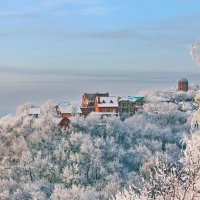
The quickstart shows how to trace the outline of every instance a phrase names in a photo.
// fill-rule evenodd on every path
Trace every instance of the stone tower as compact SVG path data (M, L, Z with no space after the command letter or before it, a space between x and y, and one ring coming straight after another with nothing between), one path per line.
M186 78L182 78L178 80L178 91L183 91L187 92L188 90L188 80Z

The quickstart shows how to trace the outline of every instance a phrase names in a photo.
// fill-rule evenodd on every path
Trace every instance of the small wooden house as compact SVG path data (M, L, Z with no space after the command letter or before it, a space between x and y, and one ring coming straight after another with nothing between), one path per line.
M75 105L74 105L71 103L63 102L65 103L61 103L59 104L55 107L57 115L59 116L57 117L63 117L61 118L75 116L79 116L83 113L82 112L79 106Z
M71 123L70 119L66 117L62 118L62 119L59 124L60 127L65 129L70 127L70 123Z
M53 118L53 120L55 124L60 126L61 128L65 129L71 127L69 126L74 126L72 125L77 123L76 122L77 118L75 117L64 117L62 118Z

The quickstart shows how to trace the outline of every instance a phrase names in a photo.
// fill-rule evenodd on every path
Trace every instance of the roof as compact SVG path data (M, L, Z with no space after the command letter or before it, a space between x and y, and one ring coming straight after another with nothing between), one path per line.
M29 108L29 115L37 115L41 114L40 109L41 108Z
M68 102L63 102L65 103L59 103L61 104L57 105L59 108L61 113L64 114L68 113L81 114L82 112L79 106L78 106L74 109L72 104Z
M109 93L97 93L97 96L104 97L109 97Z
M109 93L84 93L84 94L86 98L89 102L95 102L95 100L97 96L104 97L109 97Z
M170 102L170 99L162 96L157 96L159 97L155 97L152 99L156 102Z
M85 93L84 94L86 98L89 102L95 102L96 96L97 96L95 92L94 94Z
M179 81L183 82L188 83L188 82L187 78L181 78L177 81Z
M118 97L99 97L100 102L98 102L98 108L99 107L118 107ZM96 100L98 101L98 99Z
M61 121L65 120L63 119L68 119L71 123L75 123L78 122L78 118L76 117L65 117L63 118L52 118L53 122L58 125L59 123L60 125Z
M135 102L139 100L145 98L142 96L130 96L126 97L122 97L119 101L128 101Z

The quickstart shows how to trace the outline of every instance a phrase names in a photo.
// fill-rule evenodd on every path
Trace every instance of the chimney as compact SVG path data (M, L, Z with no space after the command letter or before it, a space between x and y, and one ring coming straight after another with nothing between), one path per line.
M99 104L100 102L100 96L97 96L98 102Z

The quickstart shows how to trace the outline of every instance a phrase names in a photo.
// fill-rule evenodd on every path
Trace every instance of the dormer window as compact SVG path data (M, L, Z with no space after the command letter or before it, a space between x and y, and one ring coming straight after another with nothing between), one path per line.
M110 99L110 103L113 103L112 99L111 101Z

